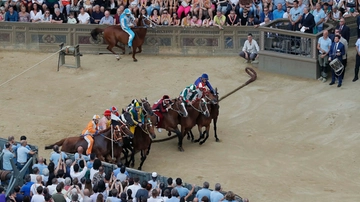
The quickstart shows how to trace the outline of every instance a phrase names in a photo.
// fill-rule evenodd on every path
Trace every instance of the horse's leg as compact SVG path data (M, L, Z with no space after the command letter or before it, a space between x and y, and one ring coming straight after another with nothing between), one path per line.
M146 155L149 155L151 147L151 143L150 143L147 150Z
M148 156L144 153L147 153L143 150L141 150L141 162L139 167L138 170L141 170L144 162L145 162L145 161L147 157Z
M192 132L192 131L191 129L188 133L188 138L189 140L191 136L191 142L194 142L194 136Z
M136 50L137 47L133 45L132 50L132 57L134 62L137 62L137 59L135 58Z
M117 42L115 46L119 48L123 51L122 54L125 54L125 48L120 46L120 44L119 46Z
M114 46L114 44L110 42L109 41L109 46L108 44L107 49L115 55L116 55L116 59L119 60L120 58L120 56L115 53L112 49Z
M199 143L201 146L204 142L205 143L209 136L210 125L211 124L207 125L205 130L206 134L205 139L199 142Z
M217 118L216 116L213 120L214 126L213 125L214 131L214 135L217 143L218 142L220 141L217 135L217 124L216 126L217 122Z
M135 150L133 147L131 150L130 165L133 169L135 162Z
M183 138L185 134L185 130L182 126L181 132L178 130L174 132L177 134L178 138L178 147L179 151L184 152L184 150L182 146L182 144Z
M198 130L200 135L198 139L195 140L195 142L199 142L204 136L204 134L202 132L202 126L200 125L198 125Z
M138 48L139 50L135 53L141 53L142 51L142 46L139 46Z

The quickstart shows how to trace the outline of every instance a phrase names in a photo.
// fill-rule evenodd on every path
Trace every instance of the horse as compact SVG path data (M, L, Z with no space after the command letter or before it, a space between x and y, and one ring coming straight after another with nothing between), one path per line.
M114 46L115 46L123 50L123 54L125 54L125 48L118 45L118 41L119 42L123 44L128 44L129 35L119 26L117 25L112 25L105 28L106 29L96 28L91 31L91 35L93 39L97 41L98 40L97 36L101 33L103 33L103 36L107 44L108 44L107 49L115 55L117 55L117 60L121 59L120 58L120 55L118 55L112 50ZM144 42L147 31L148 24L151 23L149 19L148 19L144 16L140 15L138 22L136 27L132 28L135 34L132 45L132 57L134 62L138 61L135 57L136 52L137 53L141 53L142 51L142 46ZM144 21L148 21L147 25ZM139 51L136 51L138 47Z
M120 162L121 158L121 154L123 143L123 136L133 138L134 136L130 131L126 124L120 120L116 121L112 120L112 125L114 129L113 134L113 138L111 138L112 131L110 127L100 132L100 135L94 136L94 142L93 151L96 155L101 161L105 161L105 157L110 163L113 160L110 158L111 150L107 149L112 147L110 146L114 141L114 155L116 158L116 163ZM52 149L54 145L62 146L61 150L65 152L72 153L76 153L79 146L82 146L84 149L84 154L85 156L85 151L88 146L88 144L82 135L77 137L71 137L65 138L51 145L45 146L45 149ZM125 112L123 116L130 124L134 124L129 113Z
M143 110L145 116L144 119L144 125L140 127L135 127L134 137L132 140L128 139L125 140L123 149L126 151L124 152L125 158L126 161L124 165L134 167L135 161L135 153L140 150L141 156L141 162L139 168L138 166L138 170L141 170L144 162L149 154L150 149L152 141L152 139L156 139L156 135L154 131L154 126L157 122L157 118L154 114L149 103L145 97L145 99L141 99L142 104L141 106ZM129 149L131 153L130 160L128 160L129 151Z

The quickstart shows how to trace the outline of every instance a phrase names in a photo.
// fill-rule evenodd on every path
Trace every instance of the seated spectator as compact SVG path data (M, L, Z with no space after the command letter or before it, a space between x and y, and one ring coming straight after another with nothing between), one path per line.
M91 15L93 11L93 4L94 0L80 0L81 3L79 4L82 5L83 8L84 6L85 12L87 12Z
M252 34L250 33L249 33L246 41L245 42L241 52L240 51L239 56L244 58L248 61L246 62L254 61L258 54L257 54L259 50L259 47L256 41L252 38Z
M288 19L290 15L290 8L286 8L286 12L283 14L283 18L284 18Z
M161 17L161 25L166 26L170 25L171 23L171 16L168 12L168 10L164 9L166 10L163 10Z
M231 10L234 10L237 16L239 16L239 10L240 6L239 4L239 0L229 0L229 4L228 4L226 13L229 14Z
M71 167L70 168L70 175L72 179L76 178L80 179L84 177L86 172L87 172L87 168L86 165L84 169L80 171L80 167L77 163L77 161L74 161ZM86 163L84 159L82 159L84 163L85 166L86 164Z
M59 164L59 159L62 159L63 163L68 157L65 153L60 151L59 148L59 146L55 145L54 144L53 151L50 156L50 161L54 163L55 167L56 168ZM62 23L64 20L64 16L61 14L59 9L55 9L55 14L52 21L57 21L54 23Z
M13 169L11 164L12 158L16 157L15 156L14 152L13 154L12 151L12 143L11 145L8 141L5 145L5 149L3 150L2 165L3 163L2 169L8 171L12 171Z
M189 13L186 15L187 16L183 18L181 22L181 26L184 27L190 27L191 23L191 19L192 19L191 13Z
M215 185L215 189L211 192L210 197L210 201L221 201L224 197L224 196L220 191L222 190L221 187L220 183L216 183Z
M138 6L139 2L138 0L130 0L128 1L129 5L128 3L128 8L130 9L131 13L136 14L137 14L139 10ZM150 13L151 13L151 11L147 12ZM157 0L153 0L154 2Z
M202 9L202 15L209 15L212 20L213 18L213 11L215 10L215 6L216 5L212 4L211 0L202 0L204 1L203 6L201 9Z
M150 17L151 21L158 25L159 25L161 21L160 18L158 11L159 12L157 9L153 9L153 10Z
M251 14L248 18L247 24L245 25L250 26L258 27L260 23L258 19L254 18L253 14L252 16Z
M217 7L217 11L221 12L224 16L226 13L228 2L227 0L217 0L216 3Z
M26 13L26 8L25 6L21 6L20 10L21 10L18 15L19 15L19 22L30 22L30 15L27 11Z
M20 7L22 3L22 1L20 0L10 0L9 3L9 8L12 7L13 7L14 11L15 10L15 8L18 13L20 11Z
M100 11L100 7L99 5L95 5L94 7L94 11L91 16L91 24L99 24L99 23L101 19L104 15L104 13Z
M272 12L273 14L273 20L279 19L283 18L283 16L285 12L283 9L282 5L283 4L279 3L278 2L277 9Z
M324 22L326 22L330 19L330 15L332 11L328 3L324 3L323 8L323 10L325 14L325 18Z
M37 193L37 189L38 187L42 187L43 188L42 180L42 176L40 175L39 174L36 178L36 182L31 186L30 191L30 196L32 196L36 194ZM42 193L42 190L41 191Z
M43 172L42 174L43 169L48 167L48 166L44 164L44 160L43 157L39 156L37 160L38 162L32 166L32 168L33 170L36 166L38 168L40 172L39 174L41 174L42 176Z
M83 7L80 8L80 13L79 13L77 18L79 22L79 24L90 24L90 16L86 11L85 13L85 8Z
M231 10L229 15L227 16L226 21L226 25L229 26L238 26L240 24L238 16L236 15L234 10Z
M47 9L46 8L52 11L52 10L55 10L55 8L59 8L59 5L58 0L46 0L44 4L43 5L43 10ZM45 4L45 9L44 7ZM50 12L52 13L54 12Z
M16 22L18 21L18 14L16 10L15 12L13 6L9 6L8 10L5 15L5 21Z
M108 25L112 25L114 24L114 20L112 16L110 16L110 12L109 11L105 11L105 16L101 18L99 25L100 24Z
M253 1L251 0L239 0L239 13L240 17L243 13L244 12L250 13L250 14L254 15L254 10L253 5L252 7Z
M42 16L41 21L41 22L46 23L51 23L52 17L51 13L50 15L50 10L48 9L47 8Z
M267 17L265 17L264 22L260 23L259 26L264 26L265 25L270 22L272 21ZM271 26L270 26L271 28L273 27ZM258 26L254 26L257 27L258 27Z
M260 22L264 22L266 17L268 17L270 21L274 19L273 18L272 12L269 11L269 8L265 7L264 8L264 9L260 16Z
M200 7L200 1L202 0L192 0L190 12L193 14L191 15L196 15L200 16L198 15L202 16L202 9Z
M5 16L6 12L5 11L5 7L0 7L0 22L1 22L5 21Z
M34 183L32 181L31 183L31 178L29 174L27 174L24 179L25 181L25 183L21 188L20 192L25 196L30 196L30 192L31 188Z
M52 20L51 22L56 24L60 24L65 22L65 19L62 13L61 13L59 8L55 8L55 12L53 16L52 15ZM60 154L55 152L52 153L57 156L58 155ZM55 166L56 165L58 164L54 162ZM52 161L53 161L51 157L50 159ZM56 144L54 147L57 146Z
M69 16L70 12L71 4L70 0L59 0L60 6L59 4L60 12L64 14L64 17L65 16ZM64 8L66 12L64 13Z
M36 3L32 5L32 10L30 12L30 18L31 22L40 22L41 20L42 15L42 11L39 9L38 4L36 4Z
M333 7L332 11L330 15L331 16L331 20L336 21L334 22L338 22L339 21L341 17L341 13L337 7Z
M178 5L179 5L177 0L169 0L169 11L172 16L173 13L177 13L177 11Z
M248 18L248 11L245 10L241 15L240 13L239 20L240 26L245 26L247 24Z
M179 26L180 24L180 19L178 17L176 12L173 12L171 19L170 25L175 26Z
M108 2L107 0L106 9L109 10L110 14L112 15L116 14L118 7L118 2L114 0L109 0Z
M226 17L219 11L217 11L216 16L214 18L214 26L218 27L219 29L223 29L224 26L226 21Z
M193 27L201 27L202 23L202 21L203 20L199 19L195 14L190 21L190 26Z
M115 15L114 16L114 25L120 25L120 17L124 10L124 6L121 5L117 10ZM146 9L141 9L144 10L146 11ZM141 13L144 11L139 12ZM146 16L148 16L147 14Z
M208 27L213 26L213 21L208 14L206 14L204 19L202 23L202 27Z
M178 16L181 20L183 13L185 17L186 16L187 16L191 9L191 8L190 4L191 0L182 0L180 5L177 11Z

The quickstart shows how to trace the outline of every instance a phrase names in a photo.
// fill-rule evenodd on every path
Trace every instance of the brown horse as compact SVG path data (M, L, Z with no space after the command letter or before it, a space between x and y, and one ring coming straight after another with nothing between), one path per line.
M121 121L117 122L117 121L112 120L112 124L114 129L113 134L113 140L111 137L111 127L104 130L98 135L94 136L94 142L93 151L96 155L101 161L105 161L104 156L108 162L112 162L111 155L110 157L111 151L111 145L114 141L114 155L116 158L116 162L120 162L123 143L123 136L133 137L133 135L128 128L126 124ZM45 149L52 149L54 145L62 146L61 150L65 152L72 153L76 153L79 146L84 147L84 153L88 145L88 144L82 136L72 137L65 138L55 143L45 147ZM133 124L129 113L125 111L124 116L128 121L128 123Z
M101 33L103 33L103 36L105 40L108 45L107 49L114 54L117 55L117 60L121 59L120 58L120 55L118 55L112 50L114 46L115 46L123 50L123 55L125 52L125 48L118 45L118 41L119 42L123 44L128 44L129 34L124 31L123 31L121 27L117 25L112 25L107 27L104 29L96 28L90 32L93 39L97 41L98 40L97 36ZM136 62L138 60L134 57L136 53L141 53L142 51L142 47L147 31L148 24L150 24L150 20L149 20L145 17L141 15L135 28L132 28L135 34L132 45L132 56L134 61ZM145 22L146 20L148 23L147 25ZM139 51L135 51L138 49L139 47Z

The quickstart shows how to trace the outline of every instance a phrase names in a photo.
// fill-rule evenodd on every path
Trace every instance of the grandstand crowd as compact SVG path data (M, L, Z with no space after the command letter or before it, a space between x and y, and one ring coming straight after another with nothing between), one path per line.
M304 8L314 14L316 24L328 21L339 21L341 17L349 17L358 15L359 5L358 1L352 0L59 0L0 0L0 21L39 22L49 23L92 24L99 24L116 25L120 24L119 19L125 8L129 8L136 19L140 15L148 16L155 24L163 26L206 27L215 26L221 29L225 26L258 26L277 19L282 18L296 19L304 14ZM317 9L317 4L319 4L321 11Z
M195 184L190 190L183 186L182 178L173 179L168 177L167 183L160 183L157 172L153 172L149 181L143 180L141 182L138 176L133 176L127 172L126 167L120 162L115 170L106 170L101 161L91 154L89 156L83 155L84 148L79 146L77 152L74 156L74 160L71 159L55 145L49 158L50 162L47 164L45 159L39 156L36 164L27 170L24 179L24 184L13 188L8 196L5 197L4 186L8 185L9 181L3 180L0 189L0 202L6 202L91 202L172 202L189 201L220 202L218 201L227 202L236 201L234 192L229 191L224 196L220 183L216 183L211 192L209 182L204 182L202 189L195 191ZM22 169L32 155L36 153L27 144L26 136L21 136L20 143L16 143L13 136L10 136L3 149L1 150L3 154L2 161L2 171L14 171L11 162L12 160L18 169ZM244 202L248 201L248 199L243 199Z

